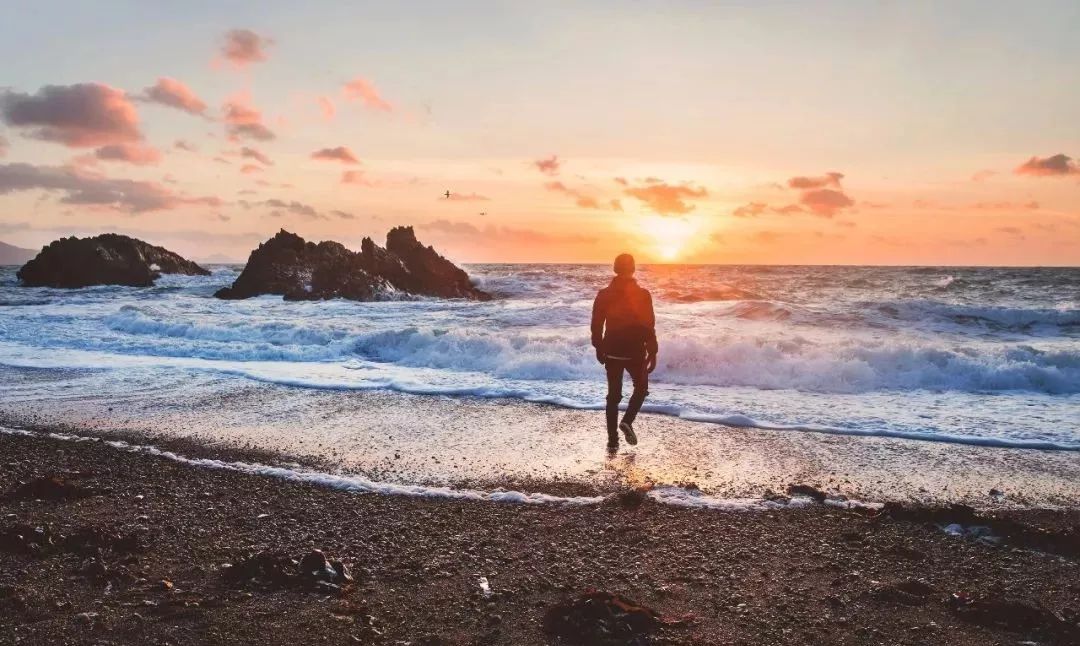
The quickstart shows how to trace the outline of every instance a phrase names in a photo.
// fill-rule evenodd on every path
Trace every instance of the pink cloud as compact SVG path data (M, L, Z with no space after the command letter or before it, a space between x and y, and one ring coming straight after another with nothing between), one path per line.
M816 177L811 177L801 176L793 177L788 180L788 186L792 188L801 189L816 189L831 186L836 188L840 188L840 182L844 177L843 173L833 172L828 172L824 176Z
M1062 153L1045 158L1033 157L1016 168L1014 172L1019 175L1040 176L1045 177L1075 175L1080 174L1080 166L1072 158Z
M198 148L193 144L183 139L179 139L174 142L173 147L178 150L181 150L189 152L197 152Z
M345 146L337 146L339 147L319 149L311 154L312 159L327 161L334 161L346 164L360 164L359 160L351 150Z
M453 201L489 201L490 198L473 192L473 193L464 194L460 193L451 193L449 198L444 197L439 199Z
M63 144L70 147L93 147L139 141L142 137L138 124L138 112L123 91L98 83L83 83L67 86L45 86L33 95L8 91L0 94L0 117L9 126L25 130L31 137Z
M9 147L9 142L4 136L0 135L0 158L5 157L8 151Z
M97 159L108 161L116 161L129 163L135 165L153 165L158 163L162 157L160 151L150 146L138 144L125 143L123 144L111 144L97 149L94 154Z
M233 140L244 138L266 141L274 139L276 135L263 123L261 111L253 106L247 94L239 94L226 101L222 108L228 136Z
M971 180L976 182L980 182L998 174L998 172L993 170L987 169L982 169L972 174Z
M800 198L800 203L809 209L813 214L825 217L831 217L841 210L853 206L854 202L842 191L832 189L823 188L805 191Z
M318 96L317 101L318 105L324 119L327 121L333 120L336 114L336 107L332 99L327 96Z
M358 101L367 107L373 109L388 112L393 111L393 107L390 103L383 99L375 86L369 81L360 77L357 77L343 85L343 94L346 100L351 101Z
M205 116L207 104L198 97L190 88L180 81L166 77L160 77L155 85L144 89L143 100L152 102L184 111L194 115Z
M60 203L97 208L102 208L136 214L146 212L169 210L189 205L212 206L221 206L224 202L216 196L190 196L175 192L166 187L153 182L106 178L99 175L90 175L70 167L35 166L23 163L10 164L0 164L0 194L29 190L41 190L63 193Z
M693 210L694 206L686 202L690 199L706 197L708 192L702 187L695 188L686 184L678 185L673 185L663 182L656 178L645 178L646 186L632 187L625 189L626 194L643 202L658 214L667 215L686 214Z
M220 52L224 59L237 68L244 68L251 64L267 60L266 48L273 44L273 40L263 37L248 29L233 29L226 33Z
M561 166L562 162L560 162L557 156L553 155L549 158L536 160L533 163L540 172L549 175L557 175Z
M273 161L269 159L266 155L256 149L246 146L241 148L240 154L242 158L253 159L265 165L270 166L274 165Z
M263 167L253 164L243 164L240 169L240 173L245 174L251 174L260 173L264 171Z
M367 178L364 171L360 170L347 170L342 173L341 179L341 183L368 187L373 187L377 185L377 183Z

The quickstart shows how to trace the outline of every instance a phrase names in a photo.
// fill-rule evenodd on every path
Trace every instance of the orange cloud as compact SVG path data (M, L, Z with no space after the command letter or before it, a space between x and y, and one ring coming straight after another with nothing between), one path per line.
M312 159L328 161L335 161L347 164L359 164L360 162L353 152L347 146L340 146L332 148L326 148L316 151L311 154Z
M842 191L822 188L803 192L799 202L817 216L831 217L841 210L853 206L854 202Z
M34 95L8 91L0 93L0 117L8 126L26 130L28 135L38 139L60 143L70 147L93 147L139 141L143 138L138 125L138 113L123 91L98 83L82 83L66 86L44 86Z
M273 140L276 136L263 122L261 112L251 104L249 96L245 94L239 94L227 100L222 109L226 126L226 131L230 139L235 140L242 138L248 138L263 141Z
M998 174L998 172L993 170L987 169L982 169L972 174L971 180L977 182L981 182L989 178Z
M844 177L843 173L833 172L828 172L824 176L814 177L799 176L790 178L787 183L789 187L799 189L817 189L831 186L836 188L840 188L840 182Z
M540 172L549 175L557 175L561 166L562 162L559 161L557 156L553 155L550 158L546 159L535 160L533 163Z
M470 194L452 193L450 194L449 198L440 198L440 199L452 201L490 201L488 197L475 193L468 193Z
M1080 174L1080 166L1072 158L1062 153L1045 158L1032 157L1013 171L1019 175L1042 176L1063 176Z
M1031 201L1024 203L1017 203L1004 201L1002 202L981 202L970 205L970 208L975 210L994 211L1036 210L1040 208L1040 204L1036 201Z
M160 77L154 86L145 88L142 99L151 102L178 109L194 115L205 116L207 104L198 97L193 91L180 81L166 77Z
M351 101L358 101L367 107L373 109L388 112L393 111L393 107L390 103L383 99L375 86L369 81L361 77L357 77L343 85L343 94L346 100Z
M155 148L138 144L125 143L123 144L112 144L97 149L94 154L97 159L108 161L115 161L124 162L136 165L155 165L161 160L161 153Z
M554 181L543 184L547 190L565 194L575 199L576 205L582 208L622 211L622 206L620 200L614 199L602 203L595 197L582 192L582 191L568 187L563 183L559 181Z
M245 174L251 174L260 173L264 171L263 167L257 165L251 164L243 164L240 169L240 173Z
M642 201L658 214L666 215L687 214L696 207L687 203L686 199L706 197L707 192L703 187L695 188L688 185L670 185L656 178L645 178L646 186L632 187L625 190L626 194Z
M251 64L267 60L266 48L273 44L273 40L260 36L251 30L243 29L233 29L226 33L220 52L226 61L238 68L244 68Z

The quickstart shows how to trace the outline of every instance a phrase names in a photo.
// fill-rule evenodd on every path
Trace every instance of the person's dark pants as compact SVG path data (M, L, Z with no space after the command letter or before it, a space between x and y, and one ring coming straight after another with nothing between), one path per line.
M624 371L630 374L633 386L633 391L622 421L632 424L638 413L648 392L648 372L646 368L646 361L643 357L639 359L624 360L608 358L605 363L608 387L608 393L606 403L606 419L609 439L618 437L619 412L618 408L622 398L623 375Z

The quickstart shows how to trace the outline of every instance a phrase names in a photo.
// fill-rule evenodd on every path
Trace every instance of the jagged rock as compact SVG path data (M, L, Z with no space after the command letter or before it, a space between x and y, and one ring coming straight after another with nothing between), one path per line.
M559 643L587 645L620 644L649 644L651 635L664 624L655 611L613 594L600 591L589 591L575 599L554 605L546 611L543 621L544 630Z
M345 585L353 581L353 577L341 561L328 559L322 551L315 549L308 553L298 561L284 553L264 551L241 559L223 568L223 576L227 582L236 585L253 584L268 588L298 588L327 593L340 593Z
M367 238L363 239L360 252L353 252L337 242L326 241L315 244L283 229L253 251L242 273L231 286L219 290L214 296L225 299L241 299L266 294L282 295L286 300L318 300L336 298L367 301L390 297L394 294L416 295L487 300L489 296L473 286L467 274L429 247L425 247L417 241L411 227L396 227L388 233L386 250Z
M104 234L90 238L69 237L53 241L18 271L17 276L25 286L73 288L101 285L150 286L162 274L209 275L209 271L169 250L126 236L115 234Z

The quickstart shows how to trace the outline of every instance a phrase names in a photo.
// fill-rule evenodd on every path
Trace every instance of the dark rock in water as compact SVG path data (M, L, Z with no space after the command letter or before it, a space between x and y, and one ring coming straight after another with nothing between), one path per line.
M488 300L489 296L473 286L467 274L429 247L425 247L417 241L411 227L396 227L389 232L385 250L366 237L362 242L361 252L353 252L337 242L325 241L316 244L283 230L253 251L242 273L231 286L219 290L214 296L225 299L241 299L266 294L282 295L286 300L318 300L336 298L365 301L392 298L395 294Z
M151 286L161 274L209 275L209 271L169 250L149 244L140 240L117 234L104 234L90 238L62 238L52 242L18 271L17 275L24 285L63 288L76 288L98 285Z
M651 644L651 637L663 624L658 614L653 610L608 592L590 591L571 601L558 604L548 609L544 616L543 625L545 632L560 643L580 645Z
M809 485L797 484L788 485L787 493L792 496L807 496L819 503L822 503L826 500L827 496L824 492L817 488Z

